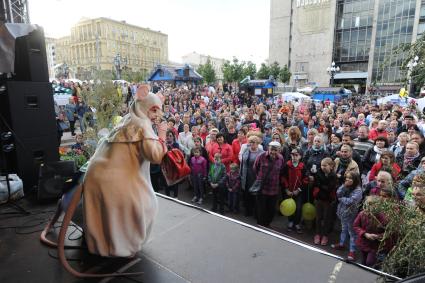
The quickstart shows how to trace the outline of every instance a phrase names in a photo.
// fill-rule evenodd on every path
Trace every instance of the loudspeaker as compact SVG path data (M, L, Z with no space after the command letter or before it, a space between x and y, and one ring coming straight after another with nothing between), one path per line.
M47 61L45 41L44 33L42 27L37 27L39 28L25 36L16 38L15 45L15 80L23 81L44 82L48 82L49 78Z
M15 135L20 139L27 138L45 136L56 135L57 129L52 86L49 82L34 82L12 81L5 81L0 84L0 109L1 113L12 128Z
M14 150L4 154L6 160L3 162L2 167L7 167L4 171L16 173L20 176L23 181L26 192L38 184L38 172L40 164L59 160L57 130L56 118L54 108L52 90L50 83L9 81L0 81L0 134L10 132L12 136L6 143L14 145Z
M40 165L39 175L38 190L38 201L57 200L67 189L67 184L71 184L74 177L77 172L77 169L74 161L59 161L55 162L50 162Z

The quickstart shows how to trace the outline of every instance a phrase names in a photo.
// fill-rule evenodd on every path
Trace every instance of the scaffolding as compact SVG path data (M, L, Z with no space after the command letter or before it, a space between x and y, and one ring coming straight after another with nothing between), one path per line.
M24 23L29 24L30 22L29 18L28 5L28 1L26 0L0 0L0 22L15 23Z

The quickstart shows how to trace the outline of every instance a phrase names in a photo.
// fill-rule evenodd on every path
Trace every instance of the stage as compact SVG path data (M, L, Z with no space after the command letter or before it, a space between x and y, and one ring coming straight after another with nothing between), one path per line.
M54 209L55 205L43 206L27 204L26 209L42 213L24 217L1 219L0 254L0 282L150 282L316 282L374 282L380 276L353 264L346 263L324 251L268 230L226 218L204 210L195 208L184 203L159 196L159 213L150 238L144 249L135 260L121 260L100 258L88 255L86 250L68 250L65 255L72 260L70 264L79 270L102 272L112 272L120 269L128 272L143 271L143 276L128 278L109 278L97 280L81 280L73 277L65 271L56 258L56 251L41 244L39 240L39 233L23 234L42 228L46 220L54 214L42 212ZM74 227L69 227L68 244L77 245L80 232ZM35 226L22 229L31 224Z

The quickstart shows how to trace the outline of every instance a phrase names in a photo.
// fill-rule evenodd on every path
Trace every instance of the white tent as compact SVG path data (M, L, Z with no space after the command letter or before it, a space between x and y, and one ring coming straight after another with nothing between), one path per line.
M417 99L416 102L418 106L418 108L422 113L423 108L424 110L425 104L425 98L419 98L421 99Z
M297 92L285 92L284 94L283 92L281 96L283 101L291 101L296 99L301 100L306 99L310 99L310 97L304 94Z
M407 105L406 104L406 99L399 96L399 94L392 94L394 95L385 96L387 97L378 98L377 101L378 104L384 104L388 103L397 104L403 106ZM414 98L409 97L407 97L407 102L409 102Z
M300 88L297 89L298 92L307 93L311 94L310 93L315 89L313 87L307 86L306 87Z

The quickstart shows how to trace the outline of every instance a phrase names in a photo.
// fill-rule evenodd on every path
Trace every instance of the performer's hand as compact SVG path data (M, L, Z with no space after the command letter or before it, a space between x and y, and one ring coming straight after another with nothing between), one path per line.
M160 138L164 140L165 140L166 136L167 127L167 123L168 122L164 121L162 122L158 124L157 123L158 137Z

